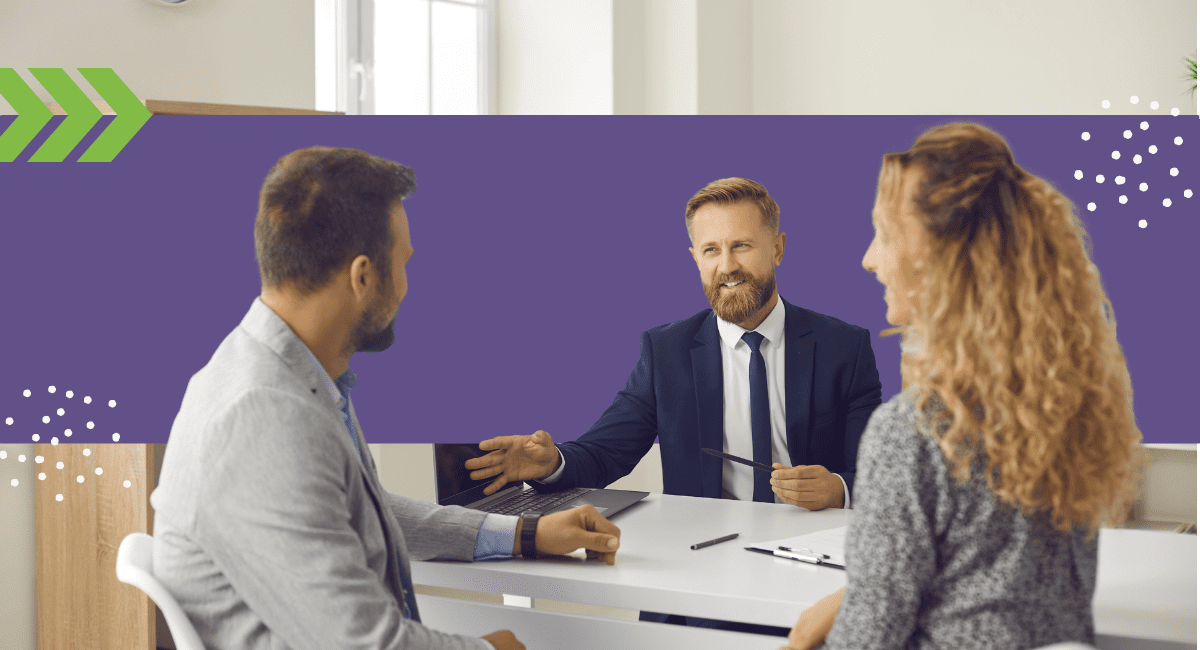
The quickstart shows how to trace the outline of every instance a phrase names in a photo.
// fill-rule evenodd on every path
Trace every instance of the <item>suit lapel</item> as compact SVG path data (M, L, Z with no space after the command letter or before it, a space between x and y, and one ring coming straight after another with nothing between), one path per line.
M695 337L691 351L692 370L696 397L700 447L723 450L723 380L720 344L715 315L710 312L701 325ZM699 454L703 493L704 497L719 498L721 494L722 476L722 460L707 454Z
M786 397L785 402L788 446L791 464L795 466L809 464L807 432L810 418L812 386L814 366L815 337L809 336L811 329L801 309L785 302L785 385Z

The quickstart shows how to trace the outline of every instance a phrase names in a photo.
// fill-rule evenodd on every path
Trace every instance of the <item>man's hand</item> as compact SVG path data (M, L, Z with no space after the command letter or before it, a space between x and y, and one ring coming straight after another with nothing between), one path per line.
M820 465L788 467L774 462L771 478L772 490L788 503L812 510L820 510L831 507L842 508L845 504L842 480Z
M803 612L788 637L788 645L778 650L810 650L822 644L825 640L833 625L845 592L845 587L838 591L825 597Z
M535 540L535 545L539 555L563 555L584 547L588 559L599 559L613 565L619 544L620 532L618 527L600 515L592 505L584 505L572 509L553 513L539 518ZM519 551L519 547L514 549L514 555Z
M465 461L465 468L473 470L469 476L474 480L498 477L484 489L484 495L492 495L510 481L538 480L546 478L556 471L561 461L559 453L548 433L540 430L529 436L500 436L479 443L480 449L493 452L483 456Z
M480 637L484 640L492 644L496 650L525 650L525 646L520 642L516 638L511 631L505 630L502 630Z

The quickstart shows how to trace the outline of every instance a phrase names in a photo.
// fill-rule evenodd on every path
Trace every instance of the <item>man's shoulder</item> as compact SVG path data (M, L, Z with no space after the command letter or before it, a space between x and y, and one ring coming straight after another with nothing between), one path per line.
M795 316L808 325L816 334L842 337L857 338L868 332L865 328L819 312L786 302L788 316Z
M687 318L665 324L646 330L643 334L658 342L691 341L710 318L715 318L711 309L705 309Z

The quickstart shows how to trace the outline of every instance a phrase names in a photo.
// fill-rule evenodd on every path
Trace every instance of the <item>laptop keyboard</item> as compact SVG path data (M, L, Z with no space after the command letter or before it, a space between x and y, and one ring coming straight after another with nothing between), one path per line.
M508 515L519 515L524 512L533 511L544 513L587 492L586 489L575 488L559 492L542 494L532 490L525 490L512 498L474 507L485 512Z

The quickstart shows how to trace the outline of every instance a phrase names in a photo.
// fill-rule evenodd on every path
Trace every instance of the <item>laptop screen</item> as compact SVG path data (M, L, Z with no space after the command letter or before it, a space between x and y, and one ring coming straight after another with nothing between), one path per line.
M484 498L483 488L496 479L494 477L480 480L473 480L469 478L470 471L463 465L468 459L478 457L489 453L479 449L478 445L473 443L462 444L434 443L434 453L437 501L441 505L466 505Z

